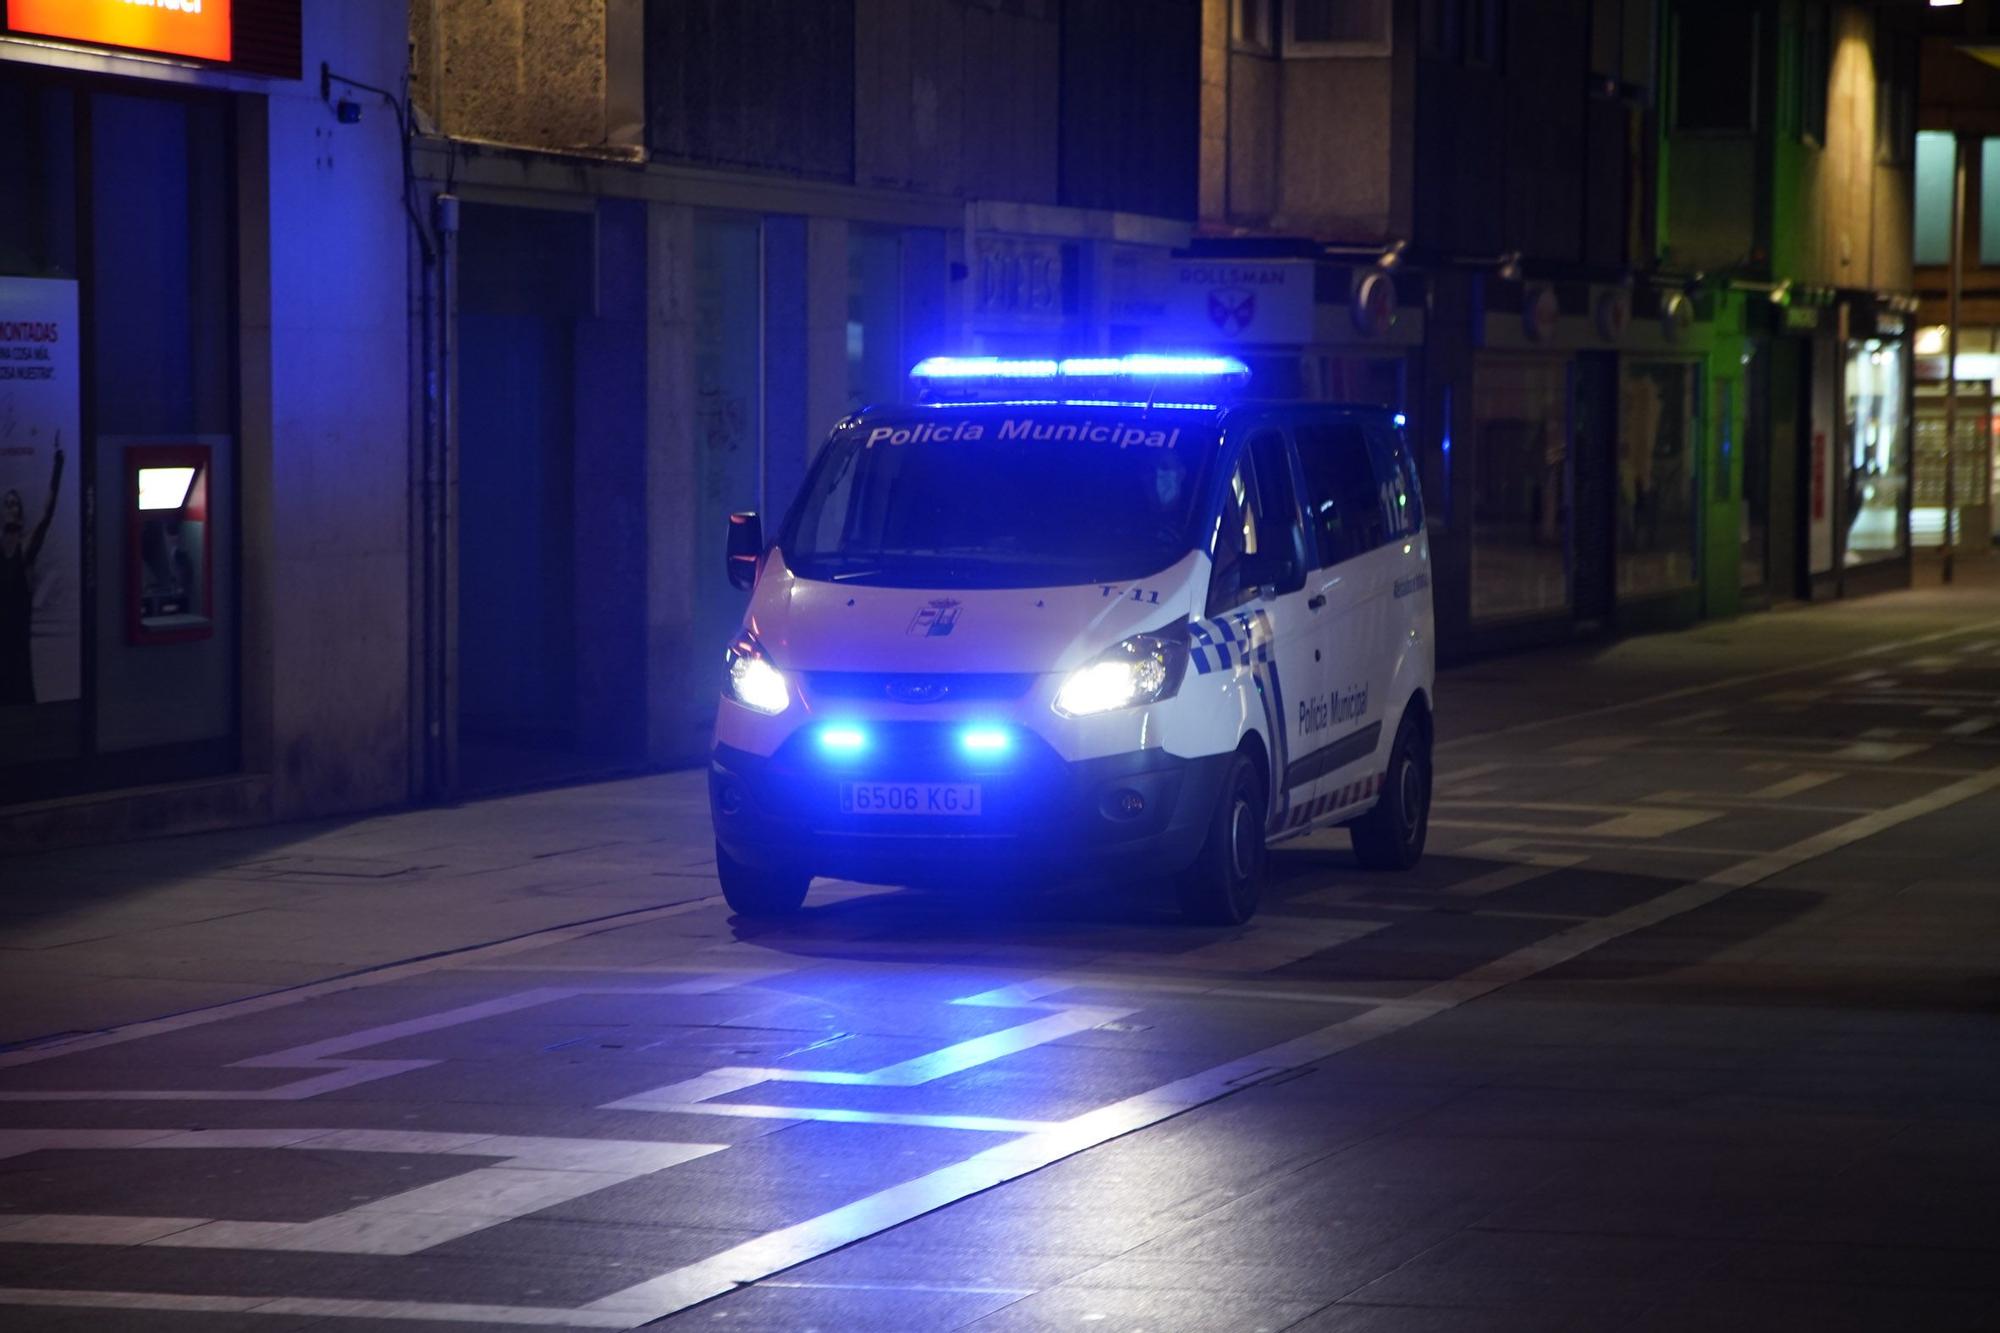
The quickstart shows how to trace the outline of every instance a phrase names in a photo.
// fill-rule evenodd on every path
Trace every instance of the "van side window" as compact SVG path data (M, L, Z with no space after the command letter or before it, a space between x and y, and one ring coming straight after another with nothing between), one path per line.
M1208 614L1215 615L1246 600L1246 590L1240 585L1244 558L1258 552L1262 510L1250 453L1246 451L1240 455L1225 484L1213 555L1213 570L1208 601Z
M1386 424L1371 424L1367 429L1371 458L1377 474L1379 487L1384 498L1385 519L1391 536L1413 535L1423 530L1424 518L1414 459L1406 437L1402 431Z
M1359 556L1388 542L1385 506L1363 428L1357 421L1305 422L1294 430L1305 478L1309 517L1318 540L1320 564L1324 566Z

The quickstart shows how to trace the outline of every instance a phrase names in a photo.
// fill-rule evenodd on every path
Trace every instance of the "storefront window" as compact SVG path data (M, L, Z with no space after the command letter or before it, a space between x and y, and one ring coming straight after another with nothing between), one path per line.
M224 772L235 764L235 536L233 154L227 103L222 97L160 92L135 84L94 86L13 67L0 88L0 256L0 554L0 801Z
M1476 368L1474 405L1471 604L1476 619L1498 619L1566 610L1570 602L1567 550L1569 521L1568 480L1568 363L1554 359L1487 357Z
M1849 518L1844 561L1850 566L1901 555L1906 550L1901 520L1907 471L1904 431L1904 359L1901 339L1870 339L1848 343L1845 382L1847 435L1849 451L1845 515Z
M1622 373L1618 454L1617 591L1621 598L1673 591L1691 585L1695 580L1697 537L1696 443L1698 439L1700 367L1695 362L1627 361Z

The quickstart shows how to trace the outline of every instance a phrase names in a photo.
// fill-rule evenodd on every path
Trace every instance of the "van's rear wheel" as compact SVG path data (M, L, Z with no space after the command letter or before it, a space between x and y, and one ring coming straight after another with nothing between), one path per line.
M1380 798L1375 806L1350 826L1352 844L1358 861L1366 868L1380 870L1405 870L1414 866L1424 853L1432 793L1431 748L1426 728L1414 712L1406 712L1399 726Z
M1257 909L1265 867L1266 799L1262 774L1247 755L1234 755L1204 843L1195 863L1182 874L1178 886L1180 906L1188 920L1211 925L1237 925L1247 921Z
M791 914L800 908L807 894L811 876L803 870L758 868L745 865L734 858L718 843L716 849L717 871L724 898L734 912L742 917L773 917Z

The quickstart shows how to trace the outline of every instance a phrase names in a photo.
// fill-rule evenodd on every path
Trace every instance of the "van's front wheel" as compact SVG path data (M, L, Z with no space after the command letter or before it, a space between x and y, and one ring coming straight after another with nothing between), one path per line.
M745 917L773 917L791 914L800 908L807 894L811 876L803 871L784 869L762 869L748 866L736 860L718 843L716 849L717 871L723 895L728 905L737 915Z
M1431 750L1426 729L1415 713L1406 713L1399 726L1380 797L1375 806L1350 826L1352 844L1358 861L1366 868L1380 870L1405 870L1414 866L1421 857L1425 847L1432 792Z
M1266 799L1262 775L1247 755L1234 755L1206 838L1196 861L1181 876L1178 887L1181 910L1190 921L1214 925L1237 925L1246 922L1256 912L1265 868Z

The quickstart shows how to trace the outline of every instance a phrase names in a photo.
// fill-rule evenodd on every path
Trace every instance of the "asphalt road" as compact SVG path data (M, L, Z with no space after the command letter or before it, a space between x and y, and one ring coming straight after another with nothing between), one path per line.
M111 1330L596 1328L1354 1331L2000 1329L2000 595L1981 584L1745 619L1680 635L1501 660L1447 675L1432 855L1405 877L1360 873L1337 832L1278 852L1265 912L1246 930L1190 929L1144 898L976 900L821 883L798 920L753 930L730 920L703 868L698 790L685 774L349 824L65 853L10 863L0 954L0 1232L0 1329Z

